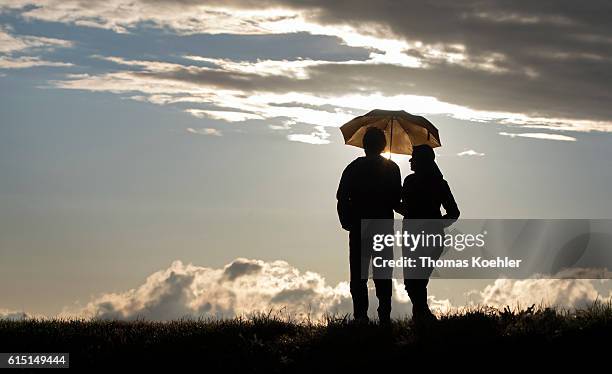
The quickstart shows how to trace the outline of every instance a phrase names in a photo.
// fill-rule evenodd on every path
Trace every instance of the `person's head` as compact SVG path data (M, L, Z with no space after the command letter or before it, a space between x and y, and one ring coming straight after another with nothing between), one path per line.
M410 160L410 166L412 170L416 173L437 176L442 176L442 175L435 161L435 154L431 146L425 144L421 145L413 146L412 156Z
M363 145L366 155L378 155L382 153L386 146L386 138L384 132L380 129L376 127L368 127L364 135L363 140Z

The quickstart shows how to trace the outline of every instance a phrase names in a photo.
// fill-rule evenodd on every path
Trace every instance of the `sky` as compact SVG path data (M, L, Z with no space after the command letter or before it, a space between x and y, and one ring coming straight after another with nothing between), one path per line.
M373 109L401 110L426 116L440 131L442 147L436 149L437 160L465 218L611 218L612 94L612 29L609 2L540 1L536 2L483 1L380 2L276 1L111 0L103 2L68 0L0 0L0 315L79 315L130 318L139 314L154 319L177 318L184 314L228 316L269 308L319 315L325 311L350 312L348 285L348 234L341 229L336 213L335 191L343 168L363 150L344 145L339 126ZM609 281L551 280L530 281L492 280L433 280L430 289L432 305L445 309L472 302L496 305L545 301L573 307L612 295ZM409 305L404 291L396 284L395 313L403 313ZM404 176L409 173L408 157L393 155Z

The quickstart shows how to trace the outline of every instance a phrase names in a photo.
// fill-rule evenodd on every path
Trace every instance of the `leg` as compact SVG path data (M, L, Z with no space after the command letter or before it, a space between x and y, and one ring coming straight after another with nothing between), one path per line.
M402 249L403 256L414 261L415 267L411 268L404 268L404 285L413 306L413 315L427 307L427 300L426 291L423 293L423 280L427 278L426 274L427 270L422 265L420 257L425 255L422 247L408 248L404 246ZM411 235L418 234L421 228L418 225L419 221L404 220L403 230Z
M409 255L417 259L416 268L405 274L404 285L413 305L413 317L416 321L431 320L436 319L429 309L427 301L427 286L429 282L429 278L435 268L422 263L417 257L421 256L428 257L432 260L438 260L443 250L441 243L433 243L428 246L417 246ZM443 237L444 231L438 227L440 225L435 221L429 222L424 220L422 228L424 232L428 234L437 234Z
M367 272L365 278L363 275L363 257L361 251L361 236L359 230L349 232L349 254L350 276L350 290L353 302L353 314L355 319L367 319L368 301Z
M421 311L428 308L427 303L427 289L426 289L429 279L405 279L404 284L407 292L410 298L413 305L413 315L415 311Z
M378 299L379 305L377 310L379 318L381 324L390 322L390 318L392 297L392 279L374 279L376 290L376 295Z
M381 324L388 324L390 321L390 317L392 305L392 286L393 268L388 266L379 268L372 266L373 270L373 275L376 291L376 295L378 299L378 316ZM373 252L373 258L380 257L385 260L389 260L393 259L393 247L387 247L379 252Z

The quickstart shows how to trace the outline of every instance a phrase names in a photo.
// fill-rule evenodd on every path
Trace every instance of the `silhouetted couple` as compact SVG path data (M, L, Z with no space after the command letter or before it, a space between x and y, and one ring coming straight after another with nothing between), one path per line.
M403 230L413 231L421 228L409 226L414 223L413 219L441 219L453 221L459 217L459 210L448 185L434 160L435 156L433 149L428 145L414 146L410 161L411 169L415 172L406 177L402 187L400 170L397 164L381 155L386 146L386 138L383 131L375 127L369 127L363 136L364 157L359 157L350 163L343 171L337 193L337 209L342 227L349 232L350 291L353 299L353 312L355 320L367 322L368 298L368 267L373 255L371 242L363 239L371 238L371 234L362 232L361 219L387 219L389 223L383 230L393 233L394 210L405 217ZM427 302L427 285L433 268L428 268L416 278L405 276L404 284L413 306L413 319L417 322L436 318L429 309ZM378 270L372 267L376 293L379 303L377 311L380 323L385 324L390 321L392 290L392 269L388 267ZM428 256L438 258L444 247L427 247ZM390 259L393 255L392 248L387 248L375 255ZM433 228L429 227L427 231L443 231L443 225ZM444 216L441 212L441 206L446 211ZM412 253L420 253L418 247ZM381 230L380 225L376 225L376 230Z

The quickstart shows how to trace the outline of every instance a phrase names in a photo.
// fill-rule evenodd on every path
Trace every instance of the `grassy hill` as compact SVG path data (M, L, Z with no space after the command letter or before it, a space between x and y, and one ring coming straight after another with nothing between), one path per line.
M588 362L597 359L607 359L612 349L612 305L597 303L587 309L572 312L533 306L523 310L497 309L481 307L441 316L439 322L429 326L416 326L408 319L395 321L388 327L382 327L373 322L369 324L353 324L348 317L329 317L323 322L295 322L270 314L224 320L187 319L167 322L135 321L63 320L0 320L0 352L69 352L71 368L97 367L118 368L125 366L163 367L193 365L205 372L295 372L363 370L377 370L405 365L407 371L415 372L412 366L416 361L434 366L451 365L456 361L481 365L485 362L500 363L505 367L526 359L534 359L541 364L548 362L560 364L575 358Z

